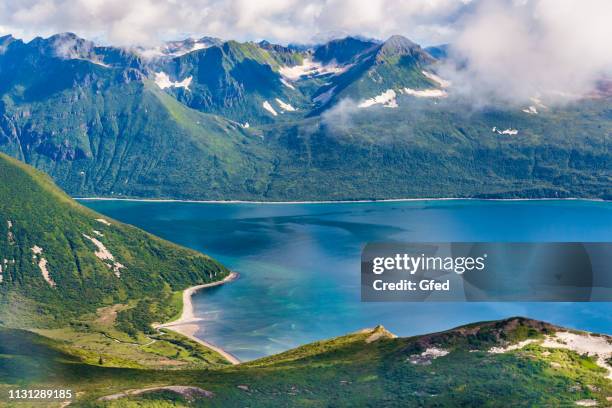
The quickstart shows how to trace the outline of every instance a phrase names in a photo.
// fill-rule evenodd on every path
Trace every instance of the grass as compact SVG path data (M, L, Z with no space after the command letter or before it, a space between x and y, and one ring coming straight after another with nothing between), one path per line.
M303 346L278 355L231 367L189 370L113 369L86 364L70 354L62 354L61 347L57 342L31 335L0 330L0 384L0 391L17 383L69 384L80 394L74 406L92 407L183 406L245 406L256 407L279 406L318 407L380 406L427 407L483 406L573 406L578 399L594 399L604 406L612 390L612 384L591 358L563 349L545 350L535 342L522 349L502 354L489 354L485 350L500 343L479 332L505 333L507 338L523 338L525 329L545 333L552 328L522 318L516 325L509 321L489 322L436 334L407 338L382 337L369 343L365 341L374 331L356 333ZM196 386L214 393L214 397L192 400L166 392L151 393L105 402L96 401L98 397L127 390L172 384ZM445 346L451 353L433 360L430 365L416 365L408 362L407 358L421 348L432 344ZM17 337L21 337L30 352L27 357L15 350ZM23 369L17 374L8 358L20 358ZM43 362L45 369L43 373L37 372L34 367ZM476 344L480 351L469 352Z
M118 327L116 323L117 314L124 310L129 310L130 305L115 305L98 309L96 316L83 316L79 321L73 321L70 326L54 329L39 329L33 331L48 338L63 342L66 348L71 348L85 363L110 367L133 368L156 368L175 369L198 368L223 365L228 364L226 360L217 353L177 333L167 330L153 331L148 334L138 330L134 335L130 335ZM182 298L182 292L178 292L173 295L175 302ZM101 358L104 364L98 364Z
M138 229L107 218L78 204L54 185L49 177L5 155L0 153L0 195L4 198L0 203L0 258L8 261L3 267L3 282L0 286L0 303L9 306L23 305L12 310L6 307L0 308L0 323L17 325L20 319L31 322L26 327L57 327L87 313L94 313L98 308L128 302L132 307L120 311L117 320L140 330L153 319L164 320L177 314L178 308L174 293L187 287L224 278L230 272L217 262L200 253L168 242ZM39 258L46 260L51 283L45 282L32 250L36 246L43 248ZM95 237L113 255L113 261L97 256L98 248L89 237ZM121 262L120 277L113 270L113 262ZM17 310L23 314L14 315ZM104 224L99 219L108 220Z
M84 363L109 367L152 368L203 367L227 364L224 357L178 334L153 330L152 323L173 320L182 313L182 291L187 287L223 279L230 271L206 255L168 242L138 229L103 216L78 204L55 186L48 176L0 152L0 251L2 266L2 282L0 286L0 326L29 329L59 342L63 350L70 349ZM45 280L37 258L45 259L49 281ZM101 258L99 245L103 245L113 258ZM122 263L119 276L114 272L112 262ZM34 246L42 247L42 253L34 254ZM96 237L97 245L89 237Z

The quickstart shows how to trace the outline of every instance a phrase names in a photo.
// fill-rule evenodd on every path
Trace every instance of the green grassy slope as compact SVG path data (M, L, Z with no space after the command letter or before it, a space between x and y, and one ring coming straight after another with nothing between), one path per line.
M612 392L612 382L605 378L607 372L595 363L593 358L569 350L545 348L540 340L562 329L545 323L519 318L474 324L435 334L397 339L381 327L311 344L274 356L233 367L203 371L169 371L113 369L86 365L53 342L40 337L12 331L0 331L0 391L17 384L42 384L50 386L71 386L79 395L73 406L135 407L140 406L242 406L259 407L278 406L307 407L400 406L404 407L507 406L574 406L577 400L595 400L603 407ZM165 391L154 392L107 401L98 401L99 397L130 390L170 385L189 385L213 392L214 396L189 398ZM516 343L529 339L534 342L519 349L496 354L487 351L492 347ZM433 347L449 352L445 355L413 363L414 357ZM25 354L15 341L19 335L24 339L24 344L33 352ZM44 370L34 369L40 363Z
M227 269L209 257L162 240L140 230L106 218L76 203L54 185L48 176L0 153L0 218L0 259L3 264L0 292L3 305L0 309L2 322L14 324L26 324L22 319L29 316L38 320L38 325L53 326L84 313L93 312L97 308L140 298L166 296L172 292L196 284L222 279L228 273ZM43 268L48 271L48 280L43 275ZM14 312L22 310L25 316ZM106 251L111 254L97 255ZM30 308L33 313L24 313Z
M223 358L171 333L159 334L151 328L150 323L165 321L177 316L181 310L180 291L187 287L223 279L229 272L224 266L207 256L160 239L138 229L104 217L78 204L54 185L48 176L4 154L0 155L0 326L39 329L47 335L81 347L91 361L102 354L114 365L125 366L155 365L157 360L168 360L166 364L174 364L178 360L185 362L223 362Z

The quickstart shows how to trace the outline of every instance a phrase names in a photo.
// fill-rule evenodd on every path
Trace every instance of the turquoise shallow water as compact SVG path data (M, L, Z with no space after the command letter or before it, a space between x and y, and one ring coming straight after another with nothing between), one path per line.
M204 320L197 335L218 345L245 360L275 353L308 342L382 324L395 333L404 336L436 331L471 322L522 315L576 328L612 334L612 303L360 303L360 250L367 241L512 241L548 242L559 241L612 241L612 203L581 201L492 201L452 200L443 201L312 204L228 204L115 201L83 201L85 205L116 219L135 225L174 242L208 253L242 275L238 281L202 292L194 297L195 313Z

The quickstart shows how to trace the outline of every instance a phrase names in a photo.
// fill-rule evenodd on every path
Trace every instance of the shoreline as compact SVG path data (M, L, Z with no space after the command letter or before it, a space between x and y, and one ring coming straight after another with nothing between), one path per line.
M180 334L216 352L221 355L233 365L240 364L240 360L236 357L222 348L202 339L194 337L199 327L196 323L198 320L195 316L191 297L200 290L207 288L221 285L238 279L239 274L232 271L229 275L222 280L206 284L198 285L190 287L184 290L182 295L183 301L183 306L181 316L177 319L167 323L152 325L156 329L167 329Z
M559 198L478 198L468 197L464 198L458 197L426 198L403 198L391 199L351 200L291 201L260 201L238 200L201 200L179 199L133 198L105 197L73 197L74 200L85 201L117 201L140 202L167 203L189 203L212 204L256 204L285 205L310 204L344 204L367 203L404 202L437 201L456 201L460 200L481 201L499 201L503 202L508 201L574 201L597 202L608 202L608 200L597 198L581 198L577 197Z

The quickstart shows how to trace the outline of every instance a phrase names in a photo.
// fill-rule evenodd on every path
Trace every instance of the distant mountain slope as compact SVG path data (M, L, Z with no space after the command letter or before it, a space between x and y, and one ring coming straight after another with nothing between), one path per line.
M240 43L233 41L219 43L152 64L150 68L159 79L158 83L189 107L202 111L221 115L243 124L255 124L294 121L306 115L315 115L346 97L368 100L389 89L422 88L437 86L434 81L423 74L422 70L434 63L435 59L429 55L416 44L401 36L394 36L382 43L349 37L343 39L330 41L311 50L301 51L265 42L255 43Z
M406 96L398 101L399 107L391 109L378 105L367 108L351 107L300 123L280 125L268 130L267 141L283 147L286 153L279 158L269 192L276 192L278 199L291 200L298 196L313 199L365 199L411 197L477 197L486 198L587 197L612 198L612 152L609 147L612 124L610 120L610 100L583 101L563 108L545 110L534 116L518 110L489 109L476 111L455 101Z
M80 60L53 58L50 63L57 65L58 72L69 73L72 66L80 74L71 76L69 84L65 84L43 96L36 89L48 80L48 72L35 71L30 77L30 83L10 87L0 101L0 149L51 174L62 187L72 194L85 195L180 196L200 195L192 190L196 184L214 196L242 195L244 191L263 192L267 186L259 180L269 172L273 164L265 150L261 148L261 138L244 132L240 124L189 109L162 90L139 71L129 68L111 68Z
M381 42L348 37L315 47L286 47L265 42L241 43L208 38L171 43L147 58L146 51L99 47L70 33L24 43L11 37L0 37L0 150L50 174L63 189L76 196L142 197L191 199L302 200L371 199L433 197L611 197L610 96L603 91L562 107L549 107L536 100L532 105L477 108L452 92L454 85L436 75L437 60L415 43L398 35Z
M449 44L443 44L441 45L426 47L425 50L427 52L432 56L437 59L444 59L448 57L448 54L450 46Z
M160 73L169 74L178 81L190 81L190 86L172 90L179 100L188 106L201 111L219 114L243 124L269 123L281 118L281 114L292 116L296 109L303 109L307 101L303 95L283 79L278 70L281 65L299 63L302 59L301 54L279 46L274 47L268 44L242 43L230 41L177 57L160 65Z
M317 114L346 98L361 102L373 99L386 92L392 91L394 95L381 103L388 106L395 106L396 102L395 94L399 95L405 89L437 88L438 84L422 72L436 61L418 45L402 36L393 36L381 44L372 44L358 51L355 57L348 61L341 73L331 78L328 83L317 91L314 96L320 100L320 106L312 114Z
M378 42L374 41L351 37L347 37L345 38L332 40L315 48L313 52L313 56L314 60L319 61L324 64L334 63L343 65L344 64L350 63L367 50L371 49L379 44Z
M68 384L79 393L73 407L94 407L150 406L172 402L174 406L326 407L383 406L387 407L526 406L607 406L612 390L610 359L612 341L610 337L569 330L525 318L511 318L506 320L470 324L444 332L406 338L397 338L382 327L365 330L329 340L316 342L273 356L221 370L193 371L140 370L136 376L132 370L114 369L85 364L59 344L29 333L0 330L0 389L7 389L15 384ZM180 387L162 390L154 388L172 385ZM30 352L23 353L25 344Z
M94 312L97 308L149 298L160 302L174 291L196 284L223 279L228 273L227 269L209 257L157 238L138 229L104 217L76 203L53 184L49 177L5 155L0 153L0 278L0 324L22 327L58 327L81 315ZM162 317L152 314L151 318Z

